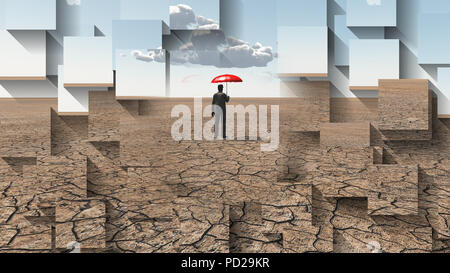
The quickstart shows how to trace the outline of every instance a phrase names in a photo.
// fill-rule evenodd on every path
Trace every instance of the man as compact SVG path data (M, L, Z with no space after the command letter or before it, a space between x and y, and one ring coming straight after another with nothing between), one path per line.
M216 93L213 97L212 105L213 107L212 117L215 117L215 139L219 138L218 137L221 119L222 121L222 125L223 139L226 140L226 103L230 102L230 97L223 93L223 90L224 86L219 84L218 89L218 93Z

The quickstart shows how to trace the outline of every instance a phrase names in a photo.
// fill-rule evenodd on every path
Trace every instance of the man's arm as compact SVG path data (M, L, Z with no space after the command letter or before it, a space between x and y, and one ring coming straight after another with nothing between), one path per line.
M228 103L230 101L230 97L226 95L225 96L225 101Z

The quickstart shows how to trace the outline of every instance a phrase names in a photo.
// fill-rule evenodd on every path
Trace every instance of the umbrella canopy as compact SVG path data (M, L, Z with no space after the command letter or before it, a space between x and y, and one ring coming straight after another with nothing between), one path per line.
M212 80L212 83L220 83L237 82L243 82L243 80L239 77L234 75L226 74L227 75L222 75L217 77Z

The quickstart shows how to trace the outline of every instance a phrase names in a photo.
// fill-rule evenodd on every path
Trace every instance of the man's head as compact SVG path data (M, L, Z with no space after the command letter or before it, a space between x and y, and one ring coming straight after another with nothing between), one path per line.
M224 87L221 83L218 87L219 94L220 93L222 93L224 88Z

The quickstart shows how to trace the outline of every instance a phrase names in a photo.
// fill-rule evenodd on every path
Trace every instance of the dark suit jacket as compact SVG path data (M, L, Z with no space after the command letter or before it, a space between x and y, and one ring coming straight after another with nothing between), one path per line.
M228 96L224 93L216 93L213 98L212 105L216 105L220 106L224 114L226 111L226 103L228 103L230 101L230 97Z

